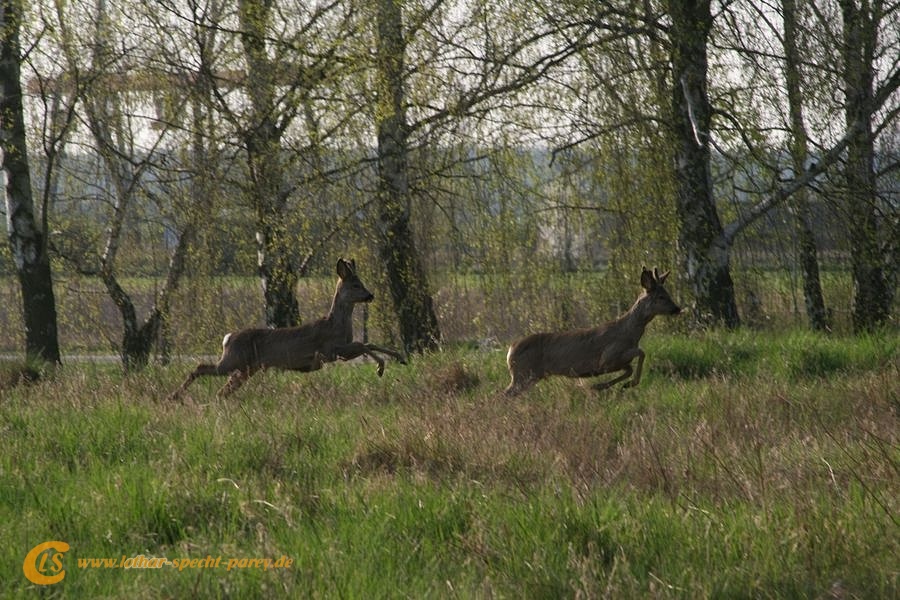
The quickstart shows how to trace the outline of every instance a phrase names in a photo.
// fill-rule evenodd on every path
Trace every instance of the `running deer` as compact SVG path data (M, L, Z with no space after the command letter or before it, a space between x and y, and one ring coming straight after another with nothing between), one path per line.
M505 391L509 395L516 395L528 389L541 379L553 375L584 378L622 371L622 374L608 381L595 384L594 389L603 390L634 375L623 387L632 387L640 382L645 353L638 346L647 324L657 315L676 315L681 311L663 286L669 272L659 275L657 268L652 272L643 268L641 276L641 284L644 290L631 308L617 319L595 328L554 333L535 333L517 341L509 348L507 361L512 381ZM638 358L636 370L632 368L631 362Z
M338 259L337 274L339 278L329 314L313 322L296 327L268 329L262 328L248 328L224 336L222 356L216 365L200 363L179 388L171 394L170 400L178 399L195 379L202 376L228 376L227 382L216 395L222 397L232 393L256 372L270 368L308 372L320 369L324 363L351 359L364 355L370 356L377 364L377 373L380 378L384 371L384 361L375 352L394 357L405 365L405 358L398 352L370 344L353 341L352 316L355 303L369 303L375 297L363 284L356 272L355 260Z

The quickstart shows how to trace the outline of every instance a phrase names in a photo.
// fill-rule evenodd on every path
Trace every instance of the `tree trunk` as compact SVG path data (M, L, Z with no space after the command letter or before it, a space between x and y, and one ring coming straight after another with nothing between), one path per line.
M50 263L46 241L46 230L37 224L32 194L25 133L20 72L19 32L22 3L14 0L2 0L0 7L0 101L0 142L3 172L0 176L3 185L10 247L22 294L25 331L26 360L39 360L51 363L60 363L55 301Z
M121 286L113 272L103 269L100 274L109 295L120 312L123 324L123 333L120 348L120 355L124 370L128 372L142 369L148 365L158 339L169 315L171 295L176 291L186 267L187 252L195 237L195 228L192 224L187 226L180 236L169 262L166 282L154 299L154 304L143 324L139 322L134 304L129 294Z
M387 272L388 282L406 352L420 351L435 348L440 341L440 332L429 289L428 281L415 245L410 222L410 194L408 180L408 126L405 113L404 80L404 66L405 44L402 22L402 10L398 0L379 0L377 20L378 34L378 105L376 114L378 142L378 197L380 241L380 254Z
M849 141L845 168L846 196L846 210L851 256L851 264L854 286L853 327L857 331L872 330L886 323L890 315L894 292L889 286L879 242L879 224L877 214L877 178L875 168L875 138L871 126L873 106L874 58L877 27L865 2L860 9L853 0L841 0L843 23L843 41L845 116L848 129L857 131Z
M271 16L272 2L268 0L242 0L239 4L242 33L241 40L248 69L248 88L252 109L251 123L244 135L251 182L249 195L256 214L258 271L264 294L266 324L270 327L285 327L297 325L300 321L299 306L295 294L297 276L293 258L297 253L284 226L287 195L281 143L282 128L276 120L277 106L276 94L277 88L275 67L269 57L266 41L267 29Z
M672 78L673 127L677 215L679 219L679 244L685 263L685 272L695 298L695 316L699 321L709 324L723 324L727 327L737 327L740 323L730 271L729 247L715 206L710 165L710 131L711 109L707 93L707 42L712 23L709 0L669 0L669 11L672 22L670 31Z
M123 329L119 350L124 371L134 371L144 368L148 363L158 340L162 324L168 315L170 294L177 288L184 269L184 259L188 242L192 238L193 230L189 225L181 235L170 262L165 284L154 300L154 304L143 323L139 322L133 299L121 285L116 274L118 252L124 241L125 230L144 173L153 157L140 161L135 155L121 100L116 92L96 86L84 89L83 103L88 125L98 152L106 168L114 197L105 232L104 247L99 259L99 269L78 267L82 273L99 275L110 297L120 313ZM97 5L95 36L93 42L92 68L100 71L107 62L116 42L106 3L101 1ZM73 71L77 70L75 57L69 57ZM77 266L84 258L74 257Z
M800 69L801 55L797 46L797 9L795 0L782 0L784 27L785 75L792 133L791 153L795 172L798 176L806 170L808 157L808 138L803 114L802 81ZM820 282L817 249L811 219L807 188L802 188L796 191L792 203L795 215L795 223L798 239L798 252L803 278L803 289L806 312L811 326L814 330L823 331L828 329L825 305Z
M257 237L258 272L262 286L265 304L265 319L267 327L289 327L300 324L299 305L295 293L297 277L289 247L288 235L282 223L282 211L266 206L257 205ZM261 204L268 200L258 199Z
M159 313L154 309L143 325L139 325L134 305L130 297L121 286L112 271L103 269L100 275L110 297L113 301L120 313L123 325L123 333L120 348L120 357L125 371L139 370L147 365L159 329L160 317Z

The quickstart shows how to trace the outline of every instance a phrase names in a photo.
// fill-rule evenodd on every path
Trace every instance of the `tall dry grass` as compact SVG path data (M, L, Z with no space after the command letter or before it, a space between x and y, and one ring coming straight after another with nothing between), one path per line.
M72 556L149 555L175 557L290 555L297 564L283 572L69 571L59 595L267 597L282 595L369 597L509 597L892 597L898 590L898 539L900 377L896 335L830 339L801 333L757 335L745 332L686 337L650 333L645 377L640 387L597 394L585 383L562 378L543 381L523 397L511 400L500 393L507 383L502 351L458 348L416 359L408 368L391 363L381 380L371 364L337 364L312 374L264 373L252 379L233 399L215 400L220 381L198 382L183 405L164 401L189 364L124 376L114 365L69 365L35 383L0 391L0 538L15 541L0 548L0 576L12 596L34 593L21 574L22 551L45 539L65 539L73 545Z

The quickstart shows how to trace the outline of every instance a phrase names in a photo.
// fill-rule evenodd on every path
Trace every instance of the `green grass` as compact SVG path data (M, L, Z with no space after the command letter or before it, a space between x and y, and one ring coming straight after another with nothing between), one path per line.
M335 365L313 374L263 373L225 402L214 399L221 380L197 380L183 405L164 400L188 370L186 364L123 377L115 366L68 365L38 382L0 390L0 596L31 597L39 592L22 574L22 561L30 548L46 540L66 540L65 580L43 590L57 597L524 597L723 598L896 597L898 592L900 481L898 336L891 334L857 338L747 331L676 336L650 331L643 345L648 355L640 387L597 394L578 380L550 379L516 400L501 396L507 381L503 353L459 348L414 360L408 368L391 363L381 380L370 365ZM172 558L224 557L219 569L79 569L77 558L141 555ZM290 569L225 569L228 558L291 558Z
M649 336L643 343L646 350L654 356L654 372L668 377L691 380L717 376L737 377L755 375L794 379L808 377L845 375L879 369L896 360L900 349L900 336L881 334L851 337L843 336L828 336L808 331L792 331L788 334L745 329L737 332L706 332L688 336Z

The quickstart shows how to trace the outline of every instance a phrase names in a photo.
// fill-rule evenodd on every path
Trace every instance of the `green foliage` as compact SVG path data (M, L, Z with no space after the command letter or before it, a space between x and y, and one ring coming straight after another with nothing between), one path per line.
M507 381L503 352L463 347L421 357L405 368L392 362L381 380L370 364L337 364L312 374L262 373L226 402L213 398L220 381L199 380L184 404L164 401L189 366L181 365L124 376L115 365L69 365L30 385L0 390L0 539L0 575L6 596L33 593L21 570L25 553L39 542L58 539L70 543L64 580L46 590L65 597L180 596L267 597L283 595L371 597L414 596L816 597L832 592L861 597L892 597L899 585L888 557L897 555L897 455L898 339L892 332L860 338L750 332L678 335L653 331L647 335L645 375L640 387L597 394L577 379L549 379L521 398L509 399L500 394ZM170 558L291 557L288 569L133 569L78 568L77 558L139 556Z
M898 352L898 337L889 333L850 338L807 331L795 330L782 334L766 331L744 330L730 333L715 331L681 337L667 336L649 336L643 345L653 357L655 373L683 379L700 379L716 375L729 377L773 374L789 379L838 375L877 369L894 360Z

